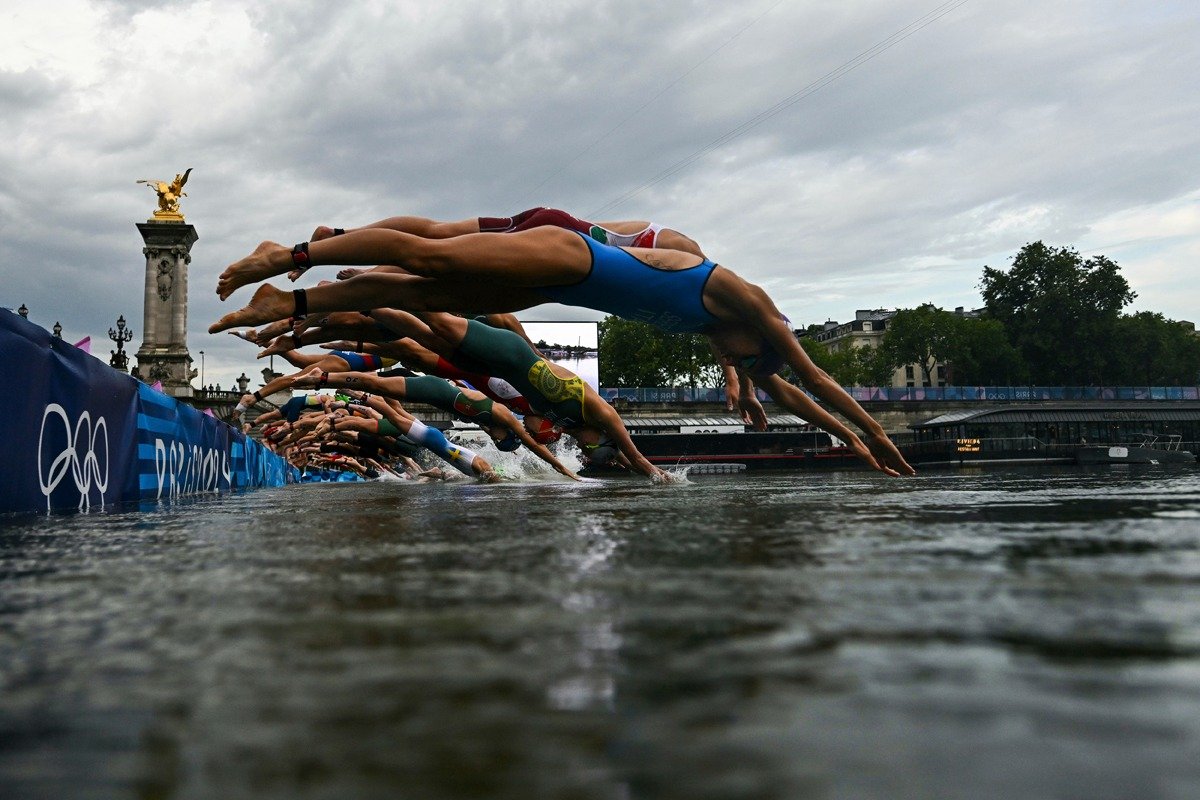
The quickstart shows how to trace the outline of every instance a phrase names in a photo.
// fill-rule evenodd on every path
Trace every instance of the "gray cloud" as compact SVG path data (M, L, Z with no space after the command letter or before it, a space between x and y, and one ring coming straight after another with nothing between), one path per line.
M550 203L584 215L622 197L931 10L928 3L874 1L851 4L570 2L340 4L295 2L155 4L111 1L94 3L68 49L53 17L18 32L26 54L0 56L0 271L0 305L30 304L36 320L100 338L120 312L139 329L143 262L135 222L149 215L154 197L135 178L162 178L194 166L184 210L200 232L191 270L191 349L204 349L210 382L258 368L248 344L202 332L225 309L212 293L219 270L265 238L297 242L320 223L349 225L401 212L456 219ZM1142 224L1111 224L1149 209L1187 209L1200 185L1193 77L1200 69L1200 11L1191 3L1068 2L1049 5L1012 1L968 4L663 181L630 197L604 216L653 219L689 232L719 260L765 286L797 323L850 316L856 307L974 303L982 264L998 265L1028 240L1101 247L1089 238L1111 228L1156 246L1124 245L1119 260L1144 301L1173 316L1187 317L1199 298L1194 282L1167 292L1161 276L1196 250L1196 225L1165 240ZM538 318L576 313L539 308Z

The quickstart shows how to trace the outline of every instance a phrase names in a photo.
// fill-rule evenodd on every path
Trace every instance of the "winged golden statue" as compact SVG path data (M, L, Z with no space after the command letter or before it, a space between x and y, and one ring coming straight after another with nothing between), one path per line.
M188 168L184 173L176 175L173 181L169 182L141 179L136 182L140 184L146 184L157 193L158 207L154 212L154 217L158 219L178 220L182 221L184 217L179 208L179 199L188 195L182 190L193 168Z

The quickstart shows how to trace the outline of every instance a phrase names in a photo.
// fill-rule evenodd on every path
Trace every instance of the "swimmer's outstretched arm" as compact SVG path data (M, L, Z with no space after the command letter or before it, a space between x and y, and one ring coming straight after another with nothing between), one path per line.
M856 455L871 467L894 477L899 475L897 471L881 463L858 435L841 421L816 403L801 390L776 375L766 379L770 385L764 387L780 405L820 428L841 439L854 451Z
M577 481L582 480L577 475L562 464L547 447L537 442L528 432L522 422L517 419L509 409L499 403L495 403L492 408L492 416L514 432L525 446L542 460L553 467L556 471L565 476Z
M619 450L628 460L630 467L657 482L669 482L671 479L669 475L652 464L637 449L617 412L606 402L599 398L589 386L585 390L585 407L584 414L589 424L602 429L617 446Z
M784 359L807 389L831 406L867 434L864 440L882 471L890 475L914 475L915 471L887 436L881 425L826 373L814 364L781 317L779 310L763 290L728 271L719 272L723 286L720 299L727 315L731 312L759 331L764 338ZM777 399L775 392L788 384L776 375L759 379L761 388Z
M762 388L782 405L802 417L844 440L868 465L893 477L915 474L915 470L908 464L878 423L825 373L814 366L823 377L801 376L801 380L807 388L866 431L867 437L865 442L803 393L777 375L760 378Z

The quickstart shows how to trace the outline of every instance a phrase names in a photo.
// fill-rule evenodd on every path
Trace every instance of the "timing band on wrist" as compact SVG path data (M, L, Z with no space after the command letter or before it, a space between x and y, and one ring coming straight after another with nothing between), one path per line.
M293 263L298 270L303 272L309 269L312 265L309 253L309 242L303 242L295 245L292 249L291 256Z

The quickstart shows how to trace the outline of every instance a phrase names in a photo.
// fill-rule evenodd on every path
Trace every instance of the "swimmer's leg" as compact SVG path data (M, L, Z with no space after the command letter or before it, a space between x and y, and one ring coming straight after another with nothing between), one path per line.
M222 317L208 329L211 334L232 328L260 324L299 315L337 311L368 311L381 305L420 311L478 312L514 312L545 302L545 298L533 290L488 284L476 281L446 281L415 276L370 273L346 281L318 286L307 290L283 291L269 284L259 287L246 307Z
M415 418L406 434L409 439L430 450L464 474L473 477L486 477L477 471L475 466L477 461L482 461L479 456L469 449L452 445L438 429L429 427Z

